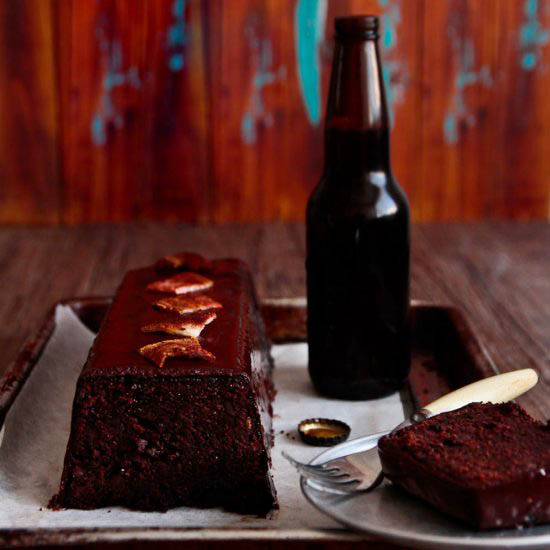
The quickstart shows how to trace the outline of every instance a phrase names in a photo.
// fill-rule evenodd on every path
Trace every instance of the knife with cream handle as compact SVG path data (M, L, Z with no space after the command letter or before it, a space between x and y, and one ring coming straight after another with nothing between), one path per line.
M538 379L537 373L532 369L521 369L479 380L445 395L423 408L423 410L429 411L429 416L457 409L472 402L481 401L495 403L503 403L514 399L529 390L537 383Z

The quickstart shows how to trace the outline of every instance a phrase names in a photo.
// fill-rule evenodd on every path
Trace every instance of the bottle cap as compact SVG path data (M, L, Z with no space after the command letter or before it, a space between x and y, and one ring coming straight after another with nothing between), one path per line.
M348 438L351 430L347 424L339 420L320 418L304 419L298 426L298 431L302 440L307 444L317 446L330 446L335 445L344 441Z

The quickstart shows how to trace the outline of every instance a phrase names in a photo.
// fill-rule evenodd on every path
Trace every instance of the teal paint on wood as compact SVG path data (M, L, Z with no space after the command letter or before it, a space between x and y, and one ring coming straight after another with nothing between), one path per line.
M488 65L474 71L475 59L473 42L469 39L464 42L460 41L455 28L451 26L449 33L455 55L459 59L456 75L454 81L454 88L450 107L445 116L442 125L444 140L450 145L456 144L460 139L459 124L463 124L470 128L476 125L476 118L467 105L464 96L465 89L476 84L480 84L486 87L492 87L493 81Z
M537 0L525 0L524 7L524 14L526 18L520 29L520 40L521 58L520 63L522 68L527 71L535 69L540 58L542 46L546 45L550 43L550 29L543 29L538 17L539 4Z
M388 107L391 126L394 126L395 116L395 105L401 102L406 92L406 83L408 80L406 68L401 61L393 57L398 39L397 28L401 21L401 12L399 3L388 0L378 0L379 4L384 10L381 16L381 39L383 60L382 61L382 71Z
M168 65L169 69L173 72L178 72L182 70L185 64L184 50L189 40L188 34L188 30L185 16L186 12L186 0L174 0L172 7L173 24L168 28L167 35L167 47L169 52Z
M394 47L397 41L397 26L401 20L400 8L398 4L390 4L388 0L379 0L379 5L385 9L385 10L381 17L381 24L382 44L385 49L390 49Z
M267 86L271 85L286 77L286 67L282 66L275 70L272 69L273 61L273 56L271 43L268 39L260 40L257 36L256 31L253 25L249 25L244 31L248 41L253 59L255 59L257 67L252 79L252 90L251 97L248 104L247 109L242 118L241 125L241 135L243 142L249 145L255 143L257 139L257 128L260 123L266 127L272 126L274 122L272 114L266 108L263 98L263 89Z
M300 88L303 102L309 122L314 126L320 125L321 117L321 74L320 47L324 39L327 5L326 0L297 0L294 17L294 29L296 60Z
M107 38L103 28L99 26L96 32L103 63L106 67L102 83L102 90L99 100L99 105L91 119L90 130L92 142L99 147L107 143L107 130L110 124L117 129L122 128L124 123L123 117L117 108L112 97L112 91L116 88L122 86L130 86L136 89L140 88L142 84L137 67L131 67L125 71L122 70L123 63L122 48L118 40L110 42Z

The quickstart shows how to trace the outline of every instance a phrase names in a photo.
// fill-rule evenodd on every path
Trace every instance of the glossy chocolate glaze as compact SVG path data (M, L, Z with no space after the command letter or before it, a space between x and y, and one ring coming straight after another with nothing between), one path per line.
M142 356L137 352L142 346L167 339L166 335L159 333L144 333L140 328L151 323L176 321L183 318L178 314L161 310L153 306L162 294L145 290L147 285L166 276L166 272L159 272L153 266L128 272L104 321L81 377L129 374L146 377L159 375L159 367ZM250 351L247 347L248 337L248 324L243 322L250 314L252 288L246 265L237 260L216 260L205 274L214 281L213 287L200 293L209 296L224 306L215 310L218 318L205 327L200 336L201 345L216 356L215 362L195 359L173 358L167 360L161 372L165 376L181 376L199 374L251 374Z

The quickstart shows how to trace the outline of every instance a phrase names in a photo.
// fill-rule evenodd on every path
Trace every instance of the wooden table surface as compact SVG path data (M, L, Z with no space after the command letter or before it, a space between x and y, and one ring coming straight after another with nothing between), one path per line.
M165 254L185 250L198 251L209 257L236 256L246 260L251 267L260 297L296 296L305 294L305 244L304 227L300 224L264 224L220 226L198 226L148 224L68 227L0 227L0 350L0 374L7 369L22 344L38 327L47 311L56 300L76 296L113 294L126 270L151 263ZM413 226L411 298L458 306L462 311L500 372L532 366L540 373L538 386L518 400L535 417L546 420L550 415L550 224L539 222L527 223L494 222L490 223L425 224Z

